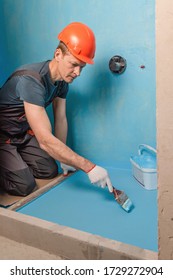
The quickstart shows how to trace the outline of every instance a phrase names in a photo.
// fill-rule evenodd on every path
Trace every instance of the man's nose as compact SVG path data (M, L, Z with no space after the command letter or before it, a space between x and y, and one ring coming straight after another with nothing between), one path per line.
M81 67L80 66L76 66L74 70L74 71L76 75L76 76L80 76L81 71Z

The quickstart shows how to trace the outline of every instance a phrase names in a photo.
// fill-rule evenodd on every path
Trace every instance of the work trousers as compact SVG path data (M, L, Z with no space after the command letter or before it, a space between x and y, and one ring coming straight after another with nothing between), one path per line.
M58 167L54 159L49 156L45 151L41 149L35 136L28 136L28 138L20 143L20 141L14 141L10 143L0 144L0 188L13 195L25 196L32 192L36 185L35 178L44 179L54 178L58 173Z

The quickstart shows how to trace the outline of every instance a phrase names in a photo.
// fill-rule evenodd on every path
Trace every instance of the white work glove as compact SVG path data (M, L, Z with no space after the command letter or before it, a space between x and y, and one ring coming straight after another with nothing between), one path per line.
M68 165L67 165L63 163L60 163L60 165L63 171L64 176L67 176L69 171L72 171L73 172L77 170L73 167Z
M96 165L92 170L87 173L90 180L92 184L96 184L101 187L103 188L107 186L109 190L109 192L113 192L113 189L111 181L108 174L107 170L101 167Z

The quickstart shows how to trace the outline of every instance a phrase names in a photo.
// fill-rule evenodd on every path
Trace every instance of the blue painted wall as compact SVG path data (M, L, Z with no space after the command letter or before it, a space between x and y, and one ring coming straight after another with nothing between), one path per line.
M4 19L3 8L2 1L0 0L0 87L6 77L8 72L8 64L9 66L8 59L8 54L6 46L5 38L5 34L4 29L5 29L4 24Z
M139 144L145 143L156 147L156 119L155 66L155 0L81 0L29 0L0 0L0 32L1 36L0 49L1 54L0 63L0 82L4 77L2 68L7 75L21 64L35 62L52 58L54 50L58 43L56 36L63 27L73 21L80 21L89 25L95 33L97 42L97 49L94 67L89 65L84 69L82 74L70 87L67 104L69 127L68 144L79 153L97 162L104 162L120 166L129 165L129 156L136 153ZM109 60L114 55L122 55L127 61L127 69L122 75L116 76L111 73L108 66ZM51 108L48 109L51 118ZM142 64L146 68L141 68Z

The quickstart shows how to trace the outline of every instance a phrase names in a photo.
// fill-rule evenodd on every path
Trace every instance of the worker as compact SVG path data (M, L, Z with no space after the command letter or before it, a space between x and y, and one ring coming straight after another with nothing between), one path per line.
M89 179L92 184L96 184L101 187L107 187L111 193L113 190L110 178L106 169L79 155L67 146L66 142L68 127L66 115L66 98L69 86L81 73L86 64L94 64L93 60L95 53L95 37L93 31L85 24L78 22L73 22L66 26L58 35L59 44L55 51L53 59L38 63L24 65L20 67L9 77L0 90L0 188L4 189L7 193L14 195L25 196L32 192L36 187L36 178L43 179L47 179L54 178L58 173L58 166L56 162L58 160L63 171L66 176L69 171L82 170L87 174ZM53 106L54 118L54 134L52 131L51 124L46 111L46 108L51 102Z

